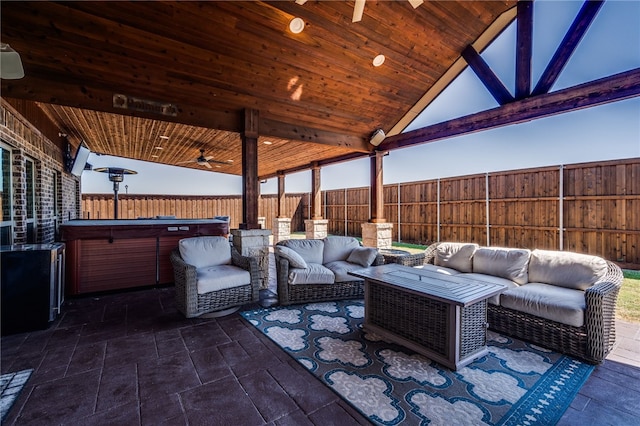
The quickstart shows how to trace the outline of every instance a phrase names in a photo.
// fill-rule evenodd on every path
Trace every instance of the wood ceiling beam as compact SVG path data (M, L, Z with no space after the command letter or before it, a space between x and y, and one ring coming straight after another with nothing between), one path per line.
M515 99L522 99L530 95L531 88L531 70L533 27L533 1L529 0L518 1L517 8L517 16L516 21L517 25L516 54L516 66Z
M489 66L473 47L474 46L469 45L462 51L462 56L491 94L498 103L502 105L513 101L514 99L508 90Z
M552 93L535 96L520 100L489 110L444 122L398 135L388 137L378 148L387 150L427 143L452 137L529 121L541 118L640 96L640 67L632 70L572 87Z
M549 63L532 93L534 95L546 93L550 90L573 53L575 49L586 32L604 2L604 1L597 0L595 1L585 1L582 7Z
M94 87L89 87L68 82L59 82L52 84L48 79L29 76L19 80L2 80L1 89L3 97L26 100L123 115L132 116L240 133L243 129L243 111L230 109L224 110L209 109L191 105L177 104L178 110L177 116L168 116L140 111L125 110L113 106L113 91ZM305 142L316 143L353 149L363 152L369 152L372 148L364 138L339 132L317 129L270 119L261 116L259 125L260 135ZM124 95L136 95L130 93Z

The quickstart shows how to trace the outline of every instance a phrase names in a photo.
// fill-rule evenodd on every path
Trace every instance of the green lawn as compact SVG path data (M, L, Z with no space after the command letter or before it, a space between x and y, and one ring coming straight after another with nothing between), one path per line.
M617 307L616 317L623 320L631 322L640 323L640 271L624 270L624 281L620 291Z

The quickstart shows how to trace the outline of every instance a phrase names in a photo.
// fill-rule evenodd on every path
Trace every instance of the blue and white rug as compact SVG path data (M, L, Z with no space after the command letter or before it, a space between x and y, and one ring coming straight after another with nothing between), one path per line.
M0 376L0 422L3 421L32 373L34 369L29 369L13 373L4 374Z
M564 355L489 331L489 354L457 371L452 371L401 346L385 342L370 333L366 335L361 329L364 313L363 300L352 300L260 309L240 314L374 423L386 425L404 424L439 425L552 425L557 423L594 367Z

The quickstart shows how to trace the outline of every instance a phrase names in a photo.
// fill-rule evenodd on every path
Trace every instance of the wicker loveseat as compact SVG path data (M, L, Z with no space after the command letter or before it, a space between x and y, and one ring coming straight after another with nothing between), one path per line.
M377 249L362 247L357 239L352 237L330 236L323 239L295 239L280 241L274 246L274 253L276 262L278 299L281 305L319 301L339 300L353 298L362 298L364 293L364 281L348 274L348 272L370 266L380 265L384 263L384 259Z
M424 253L399 258L398 263L416 267L427 268L447 274L464 274L469 277L505 285L505 291L488 301L488 324L490 329L511 336L579 358L590 363L601 363L615 344L615 309L619 290L623 281L622 272L618 266L599 257L560 251L510 249L495 247L480 247L475 244L451 243L437 243L428 247Z

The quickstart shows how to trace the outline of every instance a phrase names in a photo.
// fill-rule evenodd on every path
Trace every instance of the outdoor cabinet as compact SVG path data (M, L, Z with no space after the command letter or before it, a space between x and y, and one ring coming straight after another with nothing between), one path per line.
M64 279L65 245L60 243L52 244L37 244L9 245L1 247L1 334L4 335L46 329L52 321L56 319L64 299Z

